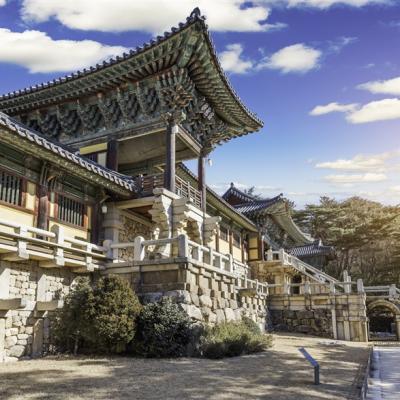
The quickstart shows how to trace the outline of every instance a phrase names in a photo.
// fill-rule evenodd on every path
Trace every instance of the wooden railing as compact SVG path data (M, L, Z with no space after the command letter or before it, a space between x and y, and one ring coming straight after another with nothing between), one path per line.
M56 225L49 231L23 225L9 221L0 220L0 251L3 260L38 260L41 267L58 267L62 266L81 267L85 271L93 271L101 266L106 258L105 249L92 243L66 236L62 227Z
M187 182L176 176L176 194L177 194L181 197L187 198L188 199L192 201L194 205L200 209L201 209L202 205L202 196L200 192L189 183L191 182Z
M177 176L176 175L175 186L176 184L175 190L176 194L180 196L189 199L197 207L201 209L202 205L202 196L199 190L192 186L190 182L184 180ZM160 188L164 187L164 176L161 172L160 174L149 175L137 177L135 181L139 188L141 188L141 193L144 195L152 195L155 188Z

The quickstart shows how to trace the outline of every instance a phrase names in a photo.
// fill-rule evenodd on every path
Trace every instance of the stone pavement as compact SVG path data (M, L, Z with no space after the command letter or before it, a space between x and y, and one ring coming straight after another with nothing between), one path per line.
M400 347L378 347L380 346L374 348L371 371L371 377L369 385L367 399L370 400L400 400Z

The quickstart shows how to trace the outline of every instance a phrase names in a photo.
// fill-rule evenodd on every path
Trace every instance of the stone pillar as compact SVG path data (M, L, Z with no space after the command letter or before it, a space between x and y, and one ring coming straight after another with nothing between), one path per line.
M395 318L396 332L397 340L400 340L400 315L396 315Z
M104 217L103 221L102 226L104 233L104 239L109 240L115 243L119 243L119 235L121 227L120 210L116 207L114 203L108 203L107 206L108 210ZM112 255L113 259L118 259L118 253L119 253L118 249L114 249Z
M5 318L0 318L0 363L4 361L5 359Z
M118 142L116 139L112 139L108 141L107 150L106 166L110 169L116 171L118 171Z

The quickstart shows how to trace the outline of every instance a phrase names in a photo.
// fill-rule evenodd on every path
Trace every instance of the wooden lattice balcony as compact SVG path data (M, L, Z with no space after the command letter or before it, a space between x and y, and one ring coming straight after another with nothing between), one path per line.
M202 196L200 191L188 182L177 176L175 178L175 193L181 197L189 199L194 205L200 209L202 208ZM142 196L148 196L152 195L155 188L164 188L164 176L161 172L160 174L156 174L137 177L136 182L141 191Z

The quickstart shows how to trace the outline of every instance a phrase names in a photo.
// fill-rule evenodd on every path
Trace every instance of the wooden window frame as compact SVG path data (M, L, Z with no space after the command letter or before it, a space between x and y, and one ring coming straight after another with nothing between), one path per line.
M221 225L219 229L219 239L225 241L225 242L229 242L229 228Z
M2 165L0 165L0 171L20 179L20 204L16 205L17 204L10 203L4 200L0 199L0 205L4 206L31 214L35 215L37 213L36 200L35 203L35 209L33 210L26 208L27 194L27 184L29 180L25 177L17 172L13 171ZM35 194L36 198L37 196L36 192Z
M88 204L82 200L68 193L61 192L61 193L57 192L53 192L54 194L54 216L49 218L51 220L60 224L85 231L86 232L90 232L88 220ZM59 213L59 195L79 203L83 205L83 216L82 214L83 225L79 225L63 220L58 217ZM50 203L50 197L49 200Z

